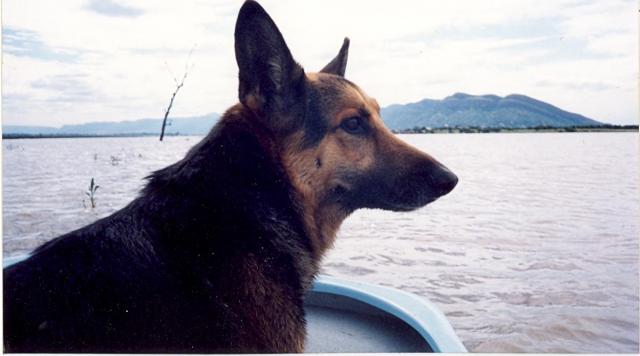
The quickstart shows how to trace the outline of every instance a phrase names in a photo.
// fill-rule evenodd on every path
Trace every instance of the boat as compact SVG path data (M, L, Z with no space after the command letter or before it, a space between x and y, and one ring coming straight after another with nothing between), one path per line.
M466 353L467 351L443 313L432 303L426 299L410 293L398 290L393 288L321 275L317 277L311 290L305 298L305 305L307 324L307 333L306 352L317 353L441 352L452 353ZM3 268L27 259L28 255L3 258Z
M443 313L432 303L426 299L413 294L388 287L325 276L320 276L316 279L312 291L306 296L305 305L308 328L306 351L326 353L393 352L433 352L466 353L467 351Z

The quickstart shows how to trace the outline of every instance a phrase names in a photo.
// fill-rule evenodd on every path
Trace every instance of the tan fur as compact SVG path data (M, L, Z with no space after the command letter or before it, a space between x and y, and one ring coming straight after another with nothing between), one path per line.
M339 183L348 186L347 182L341 182L335 174L339 169L347 167L361 171L367 171L374 163L375 152L381 148L395 144L378 142L388 140L398 141L384 125L379 115L379 107L376 101L365 94L356 86L339 84L330 75L321 73L309 73L306 78L312 85L340 87L339 101L334 102L332 106L326 108L330 116L329 128L326 135L317 146L305 149L302 148L303 132L297 132L289 136L285 141L281 155L286 170L300 198L307 230L314 243L315 250L321 255L332 246L339 228L348 214L338 205L323 202L323 198L328 194L327 190ZM378 133L364 140L337 129L343 120L358 115L363 108L370 113L370 124ZM320 166L316 166L319 160Z
M254 112L259 112L260 110L261 104L258 98L258 94L252 94L247 96L245 99L245 105Z
M304 323L288 306L295 302L289 290L285 289L283 285L269 282L269 273L263 269L265 261L258 261L256 255L250 254L243 259L236 276L238 284L245 287L241 290L242 294L233 302L238 301L237 308L246 324L244 337L252 343L256 343L254 352L263 352L267 350L291 353L300 353L304 351L305 333Z

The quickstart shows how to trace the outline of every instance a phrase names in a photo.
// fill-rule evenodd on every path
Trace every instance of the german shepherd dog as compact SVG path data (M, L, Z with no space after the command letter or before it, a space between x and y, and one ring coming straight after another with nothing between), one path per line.
M398 139L383 125L378 104L359 87L344 78L349 42L346 38L337 56L318 73L306 73L294 60L279 30L263 8L253 1L246 1L240 10L235 29L235 49L239 72L239 103L230 108L208 135L178 162L153 173L139 196L123 209L92 224L43 244L27 260L4 269L4 344L6 352L303 352L305 339L304 297L317 273L322 256L332 244L342 221L357 208L377 208L403 212L419 208L453 190L458 178L435 159Z

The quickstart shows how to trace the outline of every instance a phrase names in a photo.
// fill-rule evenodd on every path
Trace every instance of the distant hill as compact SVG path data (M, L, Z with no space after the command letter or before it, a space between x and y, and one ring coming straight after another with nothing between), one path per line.
M16 134L37 135L41 134L48 135L57 133L58 128L53 127L41 126L33 126L11 125L2 125L3 134Z
M544 126L549 127L594 126L604 124L578 114L568 112L547 103L522 95L514 94L503 97L492 95L484 95L478 96L461 93L457 93L442 100L425 99L419 102L402 105L394 104L382 109L382 117L390 129L401 130L425 127L430 128L460 127L499 128L528 128ZM23 126L3 125L3 134L8 136L17 134L36 135L135 135L145 134L159 135L161 127L161 119L147 119L130 121L110 122L95 122L73 125L65 125L60 128L37 126ZM217 113L211 113L206 115L171 119L166 131L167 135L205 135L220 117Z
M130 121L110 122L95 122L73 125L65 125L59 128L38 126L27 126L3 125L3 135L9 135L20 134L35 135L39 134L50 135L121 135L160 134L162 119L147 119L149 118ZM206 134L217 121L220 115L213 113L204 115L199 116L176 118L169 118L165 133L167 135L173 135L177 134L186 135L201 135Z
M386 107L381 110L382 117L390 129L400 130L418 127L429 127L433 128L454 127L517 128L529 128L539 126L561 127L576 126L594 126L604 124L578 114L568 112L549 104L524 95L514 94L503 97L492 95L482 95L478 96L461 93L457 93L442 100L425 99L421 101L404 105L397 104Z

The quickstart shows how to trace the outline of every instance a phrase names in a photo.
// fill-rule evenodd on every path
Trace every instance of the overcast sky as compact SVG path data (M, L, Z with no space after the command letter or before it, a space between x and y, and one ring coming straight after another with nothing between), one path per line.
M601 121L620 124L637 123L638 37L638 9L636 0L609 0L401 1L304 1L262 0L262 4L279 26L294 56L309 72L318 70L336 54L345 36L352 38L346 77L358 84L383 105L414 102L426 98L440 99L457 92L504 95L521 93ZM2 5L3 66L2 71L2 111L4 124L57 126L92 121L115 121L162 116L175 86L173 77L182 75L190 50L196 46L190 61L193 66L172 110L172 116L190 116L223 111L237 101L237 70L233 49L233 30L237 13L243 1L73 0L3 0Z

